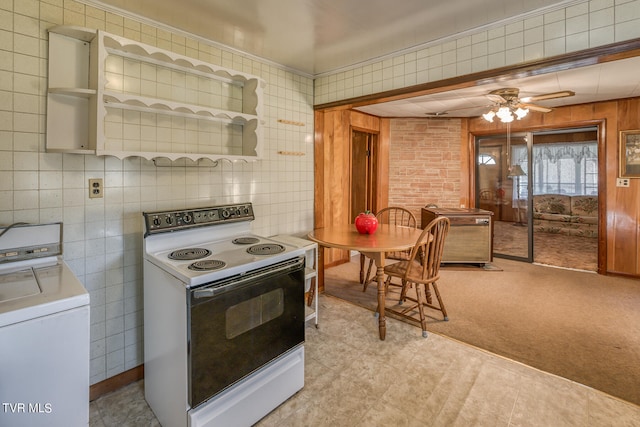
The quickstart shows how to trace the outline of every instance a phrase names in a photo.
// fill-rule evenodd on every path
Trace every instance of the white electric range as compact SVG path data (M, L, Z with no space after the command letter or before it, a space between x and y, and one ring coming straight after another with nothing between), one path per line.
M250 222L255 218L251 202L229 205L143 213L145 232L143 250L144 267L145 398L163 426L194 426L252 425L304 386L304 282L305 250L301 248L250 233Z

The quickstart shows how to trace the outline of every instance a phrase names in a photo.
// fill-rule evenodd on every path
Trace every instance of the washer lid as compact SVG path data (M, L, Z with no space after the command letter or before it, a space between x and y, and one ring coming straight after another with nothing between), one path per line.
M61 260L51 265L32 267L33 275L41 291L35 294L23 296L9 300L0 301L0 328L13 324L89 305L89 294L65 262ZM25 268L5 274L24 272Z
M41 290L36 279L32 268L27 269L0 275L0 303L8 301L40 294Z

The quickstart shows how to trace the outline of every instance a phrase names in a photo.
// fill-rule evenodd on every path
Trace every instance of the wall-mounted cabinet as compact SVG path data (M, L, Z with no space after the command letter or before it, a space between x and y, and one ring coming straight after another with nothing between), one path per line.
M49 29L49 82L47 110L47 151L89 153L119 157L138 156L149 159L163 157L173 160L180 158L201 159L257 160L262 156L262 111L264 82L258 77L217 66L98 30L64 26Z

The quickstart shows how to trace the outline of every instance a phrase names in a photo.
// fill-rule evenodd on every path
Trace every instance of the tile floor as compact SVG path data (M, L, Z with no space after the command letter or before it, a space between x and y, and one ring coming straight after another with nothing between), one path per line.
M640 407L620 400L577 383L551 375L436 334L423 339L418 328L387 317L387 339L383 342L378 340L377 321L371 312L330 296L320 295L320 329L308 325L305 348L306 369L305 388L257 423L259 427L282 426L385 426L635 426L640 425ZM142 382L137 382L91 402L91 427L159 426L158 422L144 400Z

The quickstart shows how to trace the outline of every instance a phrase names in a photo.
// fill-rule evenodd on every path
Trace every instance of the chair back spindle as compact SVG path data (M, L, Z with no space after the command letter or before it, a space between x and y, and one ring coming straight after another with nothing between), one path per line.
M403 226L415 228L417 227L417 221L415 216L412 212L405 208L396 206L392 206L381 209L376 215L379 223L398 226ZM363 285L363 293L367 289L369 282L372 281L371 276L373 261L369 259L369 264L365 273L364 257L361 257L360 270L360 281ZM389 252L385 254L386 259L401 260L407 260L410 255L410 250L402 251Z

